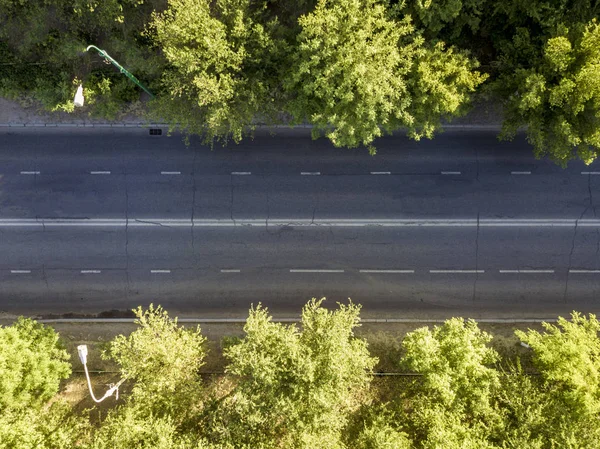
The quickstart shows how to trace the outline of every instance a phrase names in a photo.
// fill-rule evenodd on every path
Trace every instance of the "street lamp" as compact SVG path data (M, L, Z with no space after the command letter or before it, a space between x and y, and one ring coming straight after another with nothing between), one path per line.
M92 48L96 50L108 63L112 63L122 73L147 93L153 98L155 97L135 76L128 71L122 66L113 58L105 51L93 45L89 45L86 49L86 52ZM74 101L75 106L83 106L84 102L82 85L79 85Z
M87 366L87 357L88 351L86 345L78 345L77 348L79 357L84 367L85 372L90 394L93 400L97 403L101 402L105 399L115 394L115 399L118 400L118 389L125 379L121 379L117 384L112 384L108 386L110 387L104 395L104 396L99 399L95 397L93 392Z

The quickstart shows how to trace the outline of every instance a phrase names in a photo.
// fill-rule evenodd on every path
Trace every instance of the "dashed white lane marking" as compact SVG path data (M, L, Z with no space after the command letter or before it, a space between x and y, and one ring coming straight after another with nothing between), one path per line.
M587 274L600 273L600 270L585 270L575 269L571 269L570 268L569 273Z
M238 273L242 271L239 269L221 269L220 272L223 273Z
M442 171L441 174L444 175L461 175L461 172L459 171Z
M290 269L290 273L344 273L344 270L326 269Z
M81 270L80 272L83 274L97 274L101 273L101 270Z
M91 171L90 174L93 175L110 175L111 173L111 171Z
M153 274L166 274L171 273L171 270L151 270L149 271Z
M301 175L306 175L311 176L309 175L317 176L321 174L320 172L301 172Z
M582 171L581 174L584 175L600 175L600 172L596 171Z
M31 273L31 270L10 270L12 274L27 274Z
M21 171L20 174L25 175L39 175L40 173L40 171Z
M511 171L511 174L514 175L530 175L531 173L531 171Z
M251 175L251 172L231 172L231 175Z
M407 274L414 273L414 270L387 270L367 269L360 269L359 272L362 273L386 273L392 274L399 273L403 273Z
M182 173L179 171L161 171L161 175L179 175Z
M392 173L388 171L387 172L383 171L379 172L377 171L373 171L369 173L372 175L389 175Z
M429 270L430 273L437 274L457 273L468 274L474 274L483 273L486 271L484 270Z
M541 269L543 270L526 269L522 269L524 270L499 270L500 273L507 273L505 274L514 273L537 274L552 273L554 273L554 270L547 270Z

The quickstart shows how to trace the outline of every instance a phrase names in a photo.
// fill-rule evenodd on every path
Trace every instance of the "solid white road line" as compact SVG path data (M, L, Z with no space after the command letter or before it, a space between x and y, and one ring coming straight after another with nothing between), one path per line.
M21 171L20 174L25 175L39 175L40 173L40 171Z
M570 268L569 273L580 274L593 274L600 273L600 270L583 270L575 269L571 269Z
M101 270L81 270L80 272L83 274L97 274L101 273Z
M317 176L321 174L320 172L301 172L301 175L313 175Z
M386 273L392 274L399 273L408 274L416 272L413 270L387 270L367 269L360 269L359 272L362 273Z
M483 273L486 271L484 270L429 270L430 273L437 274L448 274L455 273L470 274L474 274Z
M389 172L379 172L375 171L374 173L373 171L369 173L372 175L389 175L392 173L388 171Z
M600 172L594 171L582 171L581 174L584 175L600 175Z
M220 272L223 273L238 273L242 271L239 269L221 269Z
M426 219L422 218L406 219L335 219L279 218L275 219L259 218L246 219L242 218L233 220L229 218L215 219L206 219L198 218L193 220L193 227L256 227L263 228L267 226L275 227L280 226L303 227L440 227L571 227L600 227L600 219L479 219ZM192 221L188 218L131 218L95 218L91 219L33 218L0 218L0 227L126 227L192 227Z
M530 175L531 173L531 171L511 171L511 174L514 175Z
M31 273L31 270L10 270L12 274L27 274Z
M505 274L514 273L535 274L554 273L554 270L546 270L542 269L542 270L525 269L523 270L499 270L500 273L507 273Z
M231 172L231 175L251 175L251 172Z
M156 274L167 273L171 273L171 270L150 270L151 273Z
M179 175L182 173L179 171L161 171L161 175Z
M110 175L111 173L111 171L91 171L90 174L93 175Z
M344 273L344 270L326 269L290 269L290 273Z
M442 171L441 174L444 175L461 175L461 172L459 171Z

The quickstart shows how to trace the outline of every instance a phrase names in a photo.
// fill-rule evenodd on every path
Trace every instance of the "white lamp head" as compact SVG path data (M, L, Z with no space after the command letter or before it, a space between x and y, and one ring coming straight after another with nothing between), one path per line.
M77 348L79 357L82 363L82 364L86 365L87 361L87 353L88 355L87 345L78 345Z
M78 107L83 107L84 103L83 88L81 84L80 84L77 89L74 100L74 105Z

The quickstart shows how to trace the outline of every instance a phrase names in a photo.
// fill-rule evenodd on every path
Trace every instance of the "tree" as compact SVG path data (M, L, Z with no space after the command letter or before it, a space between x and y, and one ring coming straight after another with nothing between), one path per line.
M405 354L401 361L402 366L423 376L413 398L411 418L413 430L424 448L489 448L494 447L490 440L491 429L500 421L498 411L494 409L494 396L500 384L499 373L495 368L488 366L497 362L499 355L486 345L491 339L490 335L480 330L474 320L465 321L461 318L452 318L440 326L434 326L433 330L423 327L407 334L403 342Z
M600 325L595 315L591 314L586 317L577 312L573 312L569 321L562 317L558 318L557 325L543 322L544 333L532 330L527 332L519 331L514 333L534 350L534 363L546 382L554 386L555 390L575 414L596 415L600 410L600 340L598 336Z
M136 448L143 449L208 449L212 447L205 441L200 439L190 431L183 433L179 431L175 418L170 416L158 416L150 414L136 406L126 405L110 412L107 419L103 422L100 428L95 432L90 449Z
M273 36L279 26L276 19L261 23L261 13L267 3L260 2L255 4L249 0L218 0L214 3L207 0L170 0L168 9L162 13L154 15L153 25L155 41L162 51L168 65L162 80L166 98L156 100L155 109L158 116L167 120L171 126L188 132L205 136L207 141L232 139L237 142L241 139L246 127L252 127L257 119L269 120L280 112L277 97L279 68L284 64L285 42Z
M356 435L346 433L346 447L356 449L408 449L412 448L412 443L406 433L399 431L396 424L397 416L386 407L379 404L368 406L368 412L367 416L361 417L362 427Z
M12 326L0 327L0 413L7 409L21 409L31 407L39 407L48 401L58 392L61 379L67 378L71 373L71 366L68 361L70 357L60 343L58 334L51 328L38 323L32 320L21 317Z
M573 311L571 322L559 316L557 324L543 323L544 332L530 330L526 332L516 331L516 335L533 349L533 362L541 377L539 381L516 375L504 382L503 397L500 403L506 414L506 432L503 439L508 443L514 441L514 445L508 447L523 447L517 445L519 441L523 444L529 440L531 447L555 447L575 449L592 449L600 446L600 426L598 422L598 414L600 410L598 376L600 343L598 337L600 324L592 313L587 318Z
M137 317L135 323L140 327L128 336L119 335L111 342L107 351L102 355L106 358L112 358L119 364L122 376L133 381L132 401L149 412L161 415L171 415L182 420L191 412L201 390L201 380L198 372L206 355L205 344L206 339L202 336L199 326L192 330L178 325L177 318L170 319L167 312L160 306L155 308L152 304L145 311L140 307L134 310Z
M3 410L0 414L0 449L72 449L81 447L89 441L91 426L87 419L73 414L71 406L65 401L58 400L53 402L50 406L41 408L26 408L15 410Z
M464 56L450 51L445 54L443 44L429 48L420 36L416 34L408 16L400 21L391 20L385 6L373 0L320 0L314 11L299 18L302 29L298 36L298 48L292 57L293 63L285 81L285 86L290 97L288 109L296 122L308 121L313 124L313 139L324 133L335 146L353 148L364 144L372 154L376 151L372 143L375 138L404 126L412 137L430 136L439 124L439 116L458 114L458 106L468 100L468 94L485 79L479 73L470 71L475 65Z
M333 312L321 307L323 300L312 299L303 309L300 331L296 326L272 322L267 310L259 305L251 310L244 329L246 335L242 340L226 349L225 354L230 362L226 369L235 381L235 388L223 405L229 418L221 425L238 447L264 447L331 448L342 447L341 433L348 419L348 413L357 408L368 387L376 360L369 355L365 341L354 336L353 329L359 325L359 305L341 305Z
M471 93L482 83L486 80L487 76L475 71L478 65L476 61L469 58L466 53L450 46L447 50L442 42L438 42L434 45L420 48L417 52L417 56L408 80L408 88L412 95L412 102L410 108L412 120L407 126L409 136L417 140L423 137L430 139L434 137L434 132L442 127L441 118L449 119L463 115L468 111Z
M473 320L466 321L461 318L452 318L440 326L434 326L433 331L426 327L420 328L407 334L402 343L405 353L401 363L410 370L423 375L423 388L430 398L443 405L452 408L464 406L473 411L484 411L489 408L493 391L499 384L499 374L496 369L488 366L497 362L499 357L495 350L487 346L492 337L478 328L477 323Z
M447 35L452 39L457 39L465 27L474 35L478 30L487 4L487 0L442 0L438 1L428 0L412 0L412 1L397 4L393 7L393 11L398 14L407 13L414 17L417 22L417 26L426 30L428 36L437 38Z
M506 101L506 118L501 137L511 140L520 126L526 125L528 141L533 145L536 157L548 156L557 163L565 167L569 161L577 157L589 165L595 160L600 150L600 73L598 69L600 62L600 27L594 19L582 30L577 26L571 34L565 27L555 36L546 40L543 51L543 56L535 59L529 67L518 68L513 75L505 76L500 80L506 93L511 92Z

